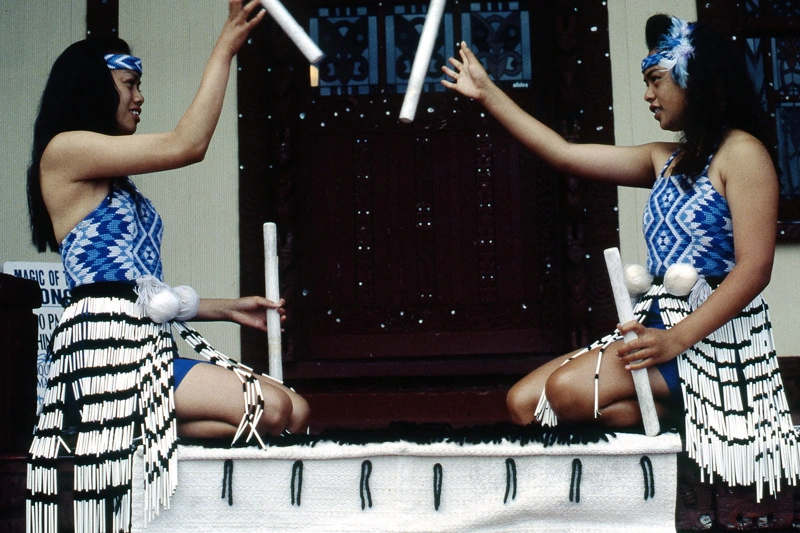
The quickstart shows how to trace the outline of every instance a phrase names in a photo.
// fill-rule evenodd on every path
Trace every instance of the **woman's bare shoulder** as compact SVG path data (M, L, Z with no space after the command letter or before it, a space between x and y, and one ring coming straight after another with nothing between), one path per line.
M731 171L738 169L742 170L765 165L772 166L772 160L768 150L758 138L747 132L736 128L725 133L713 161L724 169Z
M720 144L712 162L709 174L718 174L725 188L733 181L747 183L749 188L767 185L773 186L777 181L776 172L772 158L768 150L757 137L742 130L733 129L726 133Z
M727 155L729 156L739 154L743 152L747 155L752 155L758 153L768 154L767 149L759 139L750 133L739 129L731 129L726 132L721 141L718 148L718 154Z
M671 157L676 153L680 145L676 142L653 142L645 145L650 149L650 155L655 175L658 176Z
M80 165L81 161L85 161L89 155L87 151L91 150L93 144L105 136L96 132L75 130L62 132L53 137L48 143L43 152L40 161L40 166L43 176L54 174L66 174L70 170Z

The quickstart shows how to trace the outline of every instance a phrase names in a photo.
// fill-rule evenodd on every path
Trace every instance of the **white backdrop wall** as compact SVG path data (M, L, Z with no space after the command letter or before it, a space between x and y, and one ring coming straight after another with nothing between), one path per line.
M0 261L59 261L55 254L38 254L30 243L25 195L25 172L29 159L33 121L50 64L67 45L84 37L86 0L47 0L40 2L0 0L0 133L3 148L0 152ZM235 297L239 294L238 272L239 266L237 192L237 123L235 78L232 74L222 116L205 161L185 169L133 178L139 187L151 197L165 220L166 232L163 253L166 280L172 284L190 284L206 297ZM206 61L226 15L226 2L219 0L121 0L119 33L144 61L143 91L146 98L140 132L162 131L174 127L195 93ZM659 129L643 101L644 86L638 66L645 51L643 32L646 18L655 12L667 12L693 21L696 17L694 0L608 0L616 144L628 145L643 141L674 139ZM794 271L800 263L800 245L780 245L777 250L772 282L767 290L779 355L800 355L800 333L795 316L800 290ZM624 262L645 262L645 251L641 231L641 215L648 191L621 188L619 193L621 250ZM199 324L199 328L218 349L239 358L239 329L231 324Z

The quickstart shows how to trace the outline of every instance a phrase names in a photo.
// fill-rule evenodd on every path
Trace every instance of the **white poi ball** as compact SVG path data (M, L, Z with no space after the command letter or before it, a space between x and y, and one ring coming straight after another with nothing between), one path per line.
M679 263L680 264L674 264L667 269L664 278L664 288L671 294L677 296L687 296L691 291L698 279L699 275L696 269L692 265Z
M652 285L653 279L652 275L644 266L637 264L628 264L623 269L625 284L630 295L636 296L646 293Z
M187 321L194 317L197 313L199 306L199 294L190 286L183 285L181 286L173 287L173 291L180 297L180 308L175 318L180 321Z
M144 303L145 312L150 319L157 323L164 323L175 318L181 307L181 298L175 291L168 287L165 287L158 291L151 293Z

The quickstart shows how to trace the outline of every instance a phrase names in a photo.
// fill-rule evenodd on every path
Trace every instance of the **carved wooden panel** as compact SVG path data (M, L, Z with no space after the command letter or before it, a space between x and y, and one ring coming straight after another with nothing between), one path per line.
M241 268L243 293L263 293L262 223L274 220L279 230L281 288L290 308L284 336L284 374L289 382L320 391L362 392L483 387L503 388L547 358L586 343L616 322L601 250L618 244L616 189L556 174L517 142L477 104L452 92L423 92L413 124L403 124L397 118L404 94L395 92L383 72L375 86L356 95L340 89L324 95L310 86L308 65L272 21L264 21L239 56ZM525 1L489 3L525 13L530 23L531 82L505 88L524 109L550 124L571 141L614 143L606 7L592 1L556 2ZM388 19L399 2L341 2L346 6L368 5L362 12L378 21L376 34L380 44L389 38L380 21ZM243 359L250 365L266 367L264 335L243 333ZM467 5L455 1L446 7L456 40L463 34ZM322 2L286 1L285 5L303 25ZM385 43L379 46L377 63L382 72L386 64Z
M763 109L763 125L766 135L765 143L770 149L774 158L780 183L780 196L777 239L781 242L800 242L800 141L800 70L798 60L800 56L800 3L777 0L715 0L714 2L697 1L698 20L731 37L747 66Z

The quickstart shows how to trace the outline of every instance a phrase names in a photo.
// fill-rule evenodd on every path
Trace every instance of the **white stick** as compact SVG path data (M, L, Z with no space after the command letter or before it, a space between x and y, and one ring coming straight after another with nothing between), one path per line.
M280 299L278 271L277 238L276 224L267 222L263 226L264 240L265 286L266 298L277 303ZM282 355L280 321L280 316L277 309L267 309L266 314L268 341L269 375L279 381L283 381L282 368Z
M620 323L623 324L634 319L630 296L625 285L623 270L620 254L616 247L603 250L613 292ZM646 368L631 371L641 411L646 436L654 436L659 433L660 428L648 375ZM626 343L637 338L636 333L630 332L622 339Z
M295 44L308 60L312 64L317 63L324 55L323 53L294 18L278 0L259 0L264 8L281 27L287 35Z
M433 50L444 10L446 0L431 0L423 27L409 78L409 82L399 116L402 123L409 123L413 121L425 78L427 74Z

